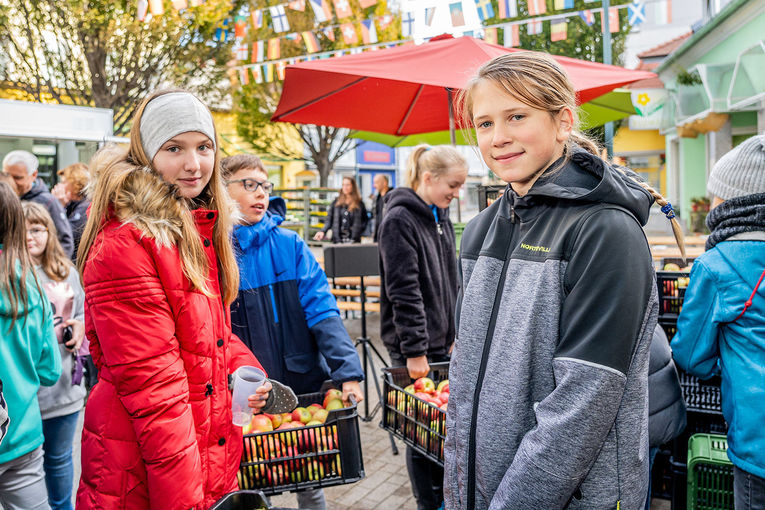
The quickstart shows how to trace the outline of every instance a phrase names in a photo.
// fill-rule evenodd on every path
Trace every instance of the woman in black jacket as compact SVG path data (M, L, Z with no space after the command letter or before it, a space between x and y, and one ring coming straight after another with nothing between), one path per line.
M324 239L328 231L332 229L332 243L359 243L367 222L367 212L354 179L350 177L344 177L340 194L333 202L329 210L323 229L315 234L314 239L319 241Z
M453 147L420 145L413 151L408 163L408 187L399 187L385 195L385 215L379 229L379 246L381 258L381 337L389 353L393 366L406 366L412 379L428 376L430 363L448 361L451 347L455 337L454 318L458 279L454 228L448 217L448 207L467 178L467 162ZM443 469L407 446L407 466L419 510L436 510L443 501Z

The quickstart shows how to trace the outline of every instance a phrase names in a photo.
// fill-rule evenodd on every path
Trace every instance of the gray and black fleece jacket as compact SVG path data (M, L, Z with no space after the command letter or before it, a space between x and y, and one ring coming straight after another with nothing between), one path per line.
M538 180L522 198L508 186L504 195L467 225L462 238L460 264L462 287L457 312L458 332L450 368L450 393L445 451L445 509L591 509L636 510L644 506L648 482L648 393L647 380L650 342L657 320L658 305L650 250L641 226L646 223L653 198L647 191L596 156L574 147L567 163L548 178Z

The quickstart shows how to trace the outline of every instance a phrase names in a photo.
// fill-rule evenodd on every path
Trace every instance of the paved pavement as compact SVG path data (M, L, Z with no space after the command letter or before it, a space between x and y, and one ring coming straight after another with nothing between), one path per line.
M325 494L328 510L416 510L416 503L413 497L406 468L403 441L395 440L399 450L399 455L393 455L388 434L379 426L382 412L378 410L371 422L359 421L364 465L366 477L357 483L325 488ZM387 353L379 339L379 314L368 314L368 331L373 345L387 358ZM285 493L271 498L271 503L275 506L289 508L297 508L295 493ZM80 445L78 432L75 439L74 451L75 479L75 493L80 474ZM360 320L352 318L344 321L352 339L360 336ZM670 510L669 501L655 499L652 505L652 510ZM370 409L379 401L370 379L369 391ZM381 363L375 357L374 362L379 378ZM359 412L363 415L363 403L359 408ZM83 424L80 418L80 429Z

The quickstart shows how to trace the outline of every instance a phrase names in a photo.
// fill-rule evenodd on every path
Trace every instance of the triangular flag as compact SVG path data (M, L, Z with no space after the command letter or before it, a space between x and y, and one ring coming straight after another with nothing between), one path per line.
M645 6L643 2L638 0L634 0L628 7L628 21L631 26L636 26L641 24L646 21Z
M359 0L360 7L364 8L364 9L377 4L379 0Z
M259 84L263 83L263 77L262 70L260 65L259 65L252 68L252 72L254 77L255 83Z
M520 45L519 34L519 25L515 24L514 25L506 26L504 30L504 47L517 47Z
M148 0L138 0L137 5L136 19L141 22L145 20L148 7Z
M325 37L331 41L335 42L335 35L333 27L326 27L322 29L322 32Z
M336 14L338 19L342 19L344 18L351 17L353 14L348 0L334 0L334 5Z
M517 0L498 0L499 14L499 18L505 19L508 18L513 18L518 16Z
M327 1L325 0L309 0L314 13L315 18L318 23L322 23L332 18L331 10Z
M527 21L527 35L537 35L542 33L543 29L542 20L532 20Z
M361 25L362 37L364 44L373 44L378 42L377 33L376 28L372 19L367 19L362 21Z
M268 45L267 56L268 60L275 60L280 58L280 38L272 38L268 40Z
M275 63L276 72L278 81L279 80L284 80L286 67L288 62L282 61Z
M589 26L592 26L594 22L594 16L591 10L586 10L584 11L580 11L579 14L580 18Z
M320 50L320 46L316 37L313 32L309 31L305 31L301 33L301 34L305 43L306 49L309 53L314 53Z
M464 14L462 4L461 2L456 2L454 3L450 3L449 6L450 13L452 25L453 27L464 26L465 24Z
M491 44L498 44L498 31L496 27L484 28L484 42Z
M278 33L285 32L289 30L289 24L286 15L285 10L283 5L279 5L270 7L269 8L272 19L272 24L274 32Z
M436 8L434 7L428 7L430 8L425 8L425 25L430 27L433 21Z
M249 73L247 68L241 68L239 71L240 81L240 85L245 85L249 84Z
M253 43L251 58L251 62L259 62L263 61L264 57L265 47L265 43L262 39Z
M248 57L248 47L246 43L241 42L241 40L238 40L237 44L234 45L232 49L235 58L239 60L246 60Z
M527 4L529 15L540 15L546 13L546 4L545 0L527 0Z
M274 81L274 65L270 63L266 63L268 64L264 64L264 80L267 84Z
M619 13L618 7L611 7L609 10L609 30L612 34L620 31ZM605 31L605 23L603 22L602 13L601 11L601 20L602 24L601 28L604 33Z
M288 2L288 7L293 10L300 11L305 11L305 0L293 0Z
M559 10L570 9L574 7L574 0L554 0L554 6L555 10Z
M234 29L236 38L242 38L246 36L247 28L246 17L239 15L234 18Z
M154 16L162 15L164 12L163 4L162 0L149 0L149 12Z
M488 19L494 17L494 12L491 0L475 0L476 7L478 14L479 18L482 22Z
M390 14L386 14L376 19L378 20L378 28L382 30L389 26L394 20L395 18Z
M552 20L551 23L551 41L557 41L566 40L567 36L567 19L563 18L564 19Z
M340 25L341 32L343 35L343 39L346 44L356 44L358 41L358 37L354 25L351 23L345 23Z
M251 13L251 17L254 29L258 29L262 27L263 25L263 11L261 10L256 10Z
M413 33L414 23L415 19L412 12L408 11L403 15L401 20L402 32L402 37L412 37Z

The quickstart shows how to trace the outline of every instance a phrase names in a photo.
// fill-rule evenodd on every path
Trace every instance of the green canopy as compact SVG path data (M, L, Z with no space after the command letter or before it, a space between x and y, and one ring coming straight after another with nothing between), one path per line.
M580 118L580 129L587 130L637 113L632 104L629 91L624 89L615 89L615 90L588 102L580 106L579 112ZM349 136L352 138L371 141L394 147L414 146L424 143L431 145L444 145L450 143L449 130L427 133L401 136L365 131L355 131ZM470 145L461 130L456 130L456 145Z

